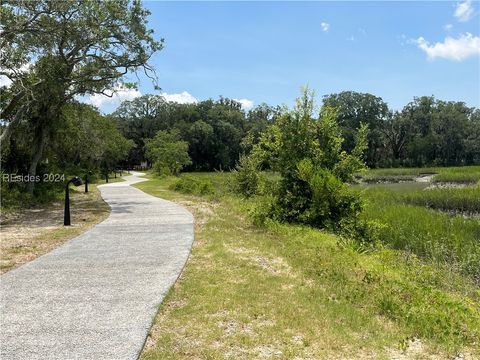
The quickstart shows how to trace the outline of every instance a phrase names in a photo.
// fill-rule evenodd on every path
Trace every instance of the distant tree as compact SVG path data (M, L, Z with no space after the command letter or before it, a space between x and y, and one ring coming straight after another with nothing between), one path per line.
M372 166L378 166L379 154L383 146L382 135L382 128L384 120L388 117L388 105L384 102L382 98L366 93L361 93L350 91L345 91L340 93L327 95L323 96L323 107L336 109L336 119L342 130L342 134L345 140L342 145L344 150L351 151L355 146L355 141L356 133L359 128L361 123L367 124L370 129L368 139L368 148L365 155L367 165Z
M216 141L214 134L214 128L209 124L201 120L196 121L186 128L186 132L183 138L189 143L189 153L195 170L208 170L212 168L211 160L213 148Z
M260 137L260 134L265 131L268 127L274 123L280 115L287 110L280 106L271 106L265 103L259 105L248 111L246 119L247 124L246 129L251 138L250 143L257 143Z
M154 137L158 131L168 128L168 124L161 124L159 120L163 118L164 114L168 114L168 105L163 97L156 95L152 95L148 94L134 99L122 102L121 104L111 116L117 124L123 135L134 141L135 145L129 155L129 163L138 164L145 160L145 140Z
M178 175L184 166L191 164L191 160L188 154L188 143L180 139L180 135L178 130L167 131L163 130L158 132L155 137L146 141L146 155L149 160L153 162L155 171L159 175L170 175L168 174Z
M2 53L0 74L9 78L12 82L8 88L3 90L0 118L6 125L3 130L0 139L4 145L14 133L21 123L27 122L31 136L31 157L28 171L31 176L36 174L37 166L42 158L47 140L61 120L62 107L77 95L104 93L106 89L117 88L119 79L129 72L141 69L155 81L155 74L148 62L153 53L162 48L162 41L158 42L153 39L151 30L146 27L149 12L142 7L139 1L120 0L116 1L84 0L58 1L33 1L7 0L2 3L1 11L2 25L2 38L0 42ZM33 190L33 181L29 185L29 191Z
M52 141L48 144L46 154L47 158L62 169L66 169L72 165L90 169L98 168L102 162L111 169L115 167L119 162L123 162L126 158L129 151L134 145L133 140L128 140L120 133L115 124L110 118L101 115L96 109L89 105L77 103L70 103L63 107L61 115L62 119L59 129L58 127Z
M383 161L386 165L393 166L398 166L401 158L404 156L406 146L413 135L413 126L411 120L398 112L389 114L382 127L381 130L384 136L385 147L388 153L383 156L388 159Z
M467 135L464 140L466 164L480 164L480 109L476 109L471 114L467 128Z
M480 142L480 138L475 135L475 125L471 120L474 113L474 109L467 107L465 103L459 102L448 102L437 100L433 97L418 97L405 106L401 113L400 117L411 125L411 133L407 141L403 164L413 166L436 165L461 165L473 158L467 154L468 150L467 143L472 144L467 139Z
M465 146L465 139L467 138L469 131L468 125L469 119L472 109L468 108L463 102L451 102L437 101L431 124L431 131L435 139L434 145L436 145L434 162L438 164L447 165L464 164L466 159Z

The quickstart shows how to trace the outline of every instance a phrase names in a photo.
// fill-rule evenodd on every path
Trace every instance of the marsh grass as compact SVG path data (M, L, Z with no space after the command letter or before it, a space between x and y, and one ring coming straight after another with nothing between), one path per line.
M455 183L459 183L472 184L480 182L480 166L471 166L469 167L445 168L440 170L438 174L433 177L433 182Z
M227 194L215 199L181 194L168 189L177 179L166 178L137 184L139 188L153 195L187 204L197 217L198 205L209 206L211 211L207 220L195 228L195 241L191 256L181 277L162 305L142 355L141 359L183 359L187 358L220 359L228 358L255 359L265 357L290 358L363 358L422 357L449 358L462 350L479 357L478 340L480 336L480 292L472 282L450 270L425 264L413 254L384 248L368 254L353 251L349 246L340 246L336 236L306 227L269 222L263 227L252 226L247 215L256 199L246 201ZM422 344L421 353L413 353L408 344L411 338L419 338ZM198 174L199 178L211 176L221 182L223 175Z
M480 214L480 185L474 185L461 188L433 188L422 191L408 192L402 197L402 200L410 204L417 205L429 208L463 214Z
M413 181L419 176L431 174L434 175L432 180L435 182L458 183L475 183L480 181L480 166L465 166L463 167L440 167L418 168L396 168L374 169L369 169L357 174L357 178L368 183Z
M467 218L461 215L452 215L446 214L420 206L405 204L405 202L412 201L420 202L428 199L428 194L431 190L422 191L428 193L424 199L418 192L408 194L383 188L375 188L364 189L364 195L368 201L362 216L369 220L374 220L384 225L379 229L381 241L386 245L393 248L410 252L430 262L459 271L471 277L480 283L480 221L475 218ZM439 199L448 199L448 195L440 195ZM440 193L447 189L440 189Z

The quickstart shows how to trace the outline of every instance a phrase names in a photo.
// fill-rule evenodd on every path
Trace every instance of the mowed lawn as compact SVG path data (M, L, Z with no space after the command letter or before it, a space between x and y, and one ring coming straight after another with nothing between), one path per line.
M245 200L228 193L225 184L228 174L205 173L183 175L208 182L216 189L215 194L200 196L183 194L170 190L179 179L173 178L155 179L135 186L146 192L182 204L195 214L196 222L195 241L191 256L181 277L161 306L142 355L141 359L256 359L261 358L306 359L410 359L421 358L449 359L461 353L466 359L480 358L480 289L471 279L424 262L411 253L380 247L372 252L364 253L334 235L305 227L270 223L262 227L253 226L248 215L257 200Z

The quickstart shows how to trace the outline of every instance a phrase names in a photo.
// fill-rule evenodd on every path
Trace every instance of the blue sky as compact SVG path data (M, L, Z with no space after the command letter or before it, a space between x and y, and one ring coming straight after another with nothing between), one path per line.
M152 12L149 23L158 38L165 37L165 48L153 57L152 64L156 67L162 91L168 99L184 102L216 98L220 95L242 100L246 108L263 103L292 105L301 85L306 84L317 91L317 96L347 90L367 92L380 96L394 109L400 109L416 96L431 95L444 100L464 101L470 106L480 107L480 29L479 2L468 1L460 2L253 2L172 2L144 1L144 5ZM141 77L138 92L121 94L118 98L129 98L143 94L155 92L150 82ZM114 108L116 98L98 102L105 113Z

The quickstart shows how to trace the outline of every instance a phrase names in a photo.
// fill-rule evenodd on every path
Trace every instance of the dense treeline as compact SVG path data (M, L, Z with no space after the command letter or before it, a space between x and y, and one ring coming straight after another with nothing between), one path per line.
M433 97L423 97L415 98L400 111L391 111L382 99L373 95L348 91L324 96L321 110L333 108L344 139L342 146L346 152L353 150L357 133L361 123L367 124L369 128L368 143L365 159L368 166L374 167L445 165L464 165L480 163L480 110L467 107L463 102L449 102L437 100ZM285 107L262 104L249 111L243 111L239 103L229 99L221 98L217 101L209 100L193 104L180 104L166 102L161 96L147 95L131 101L124 102L112 116L115 120L124 136L135 141L136 147L130 152L129 161L135 163L146 160L144 144L146 140L154 137L159 130L178 130L181 139L187 142L191 164L185 168L189 170L208 170L231 169L237 162L241 153L250 151L251 145L257 143L261 133L287 111Z
M442 101L427 96L415 98L400 111L392 112L381 98L372 95L352 92L344 92L337 94L324 96L324 106L331 106L337 108L337 119L341 125L346 139L344 146L349 150L352 146L352 141L356 128L361 121L367 123L370 129L369 146L366 159L369 166L374 167L446 165L464 165L480 163L480 109L468 108L464 102Z
M231 99L221 98L216 101L208 100L193 104L182 104L166 102L161 96L147 95L125 102L111 115L126 138L134 141L136 146L130 153L128 162L135 164L149 159L145 152L145 144L147 140L153 138L159 131L172 130L177 131L182 139L188 143L188 152L192 163L185 169L192 170L210 170L230 169L234 167L245 146L244 141L249 138L253 140L272 123L281 112L281 107L273 107L263 104L246 113L241 108L241 104Z

